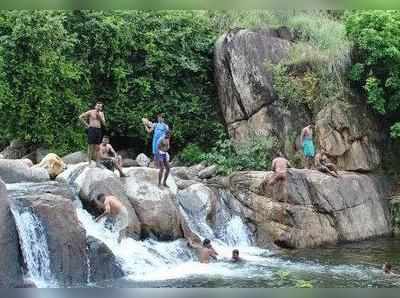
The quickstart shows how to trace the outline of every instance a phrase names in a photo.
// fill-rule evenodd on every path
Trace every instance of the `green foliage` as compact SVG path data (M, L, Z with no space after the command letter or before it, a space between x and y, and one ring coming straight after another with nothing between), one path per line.
M203 161L203 155L205 154L204 152L198 145L190 143L182 150L178 157L179 157L179 161L186 165L190 165L197 164Z
M311 282L303 280L297 280L295 286L293 287L300 288L313 288L313 286Z
M350 77L356 84L364 89L367 95L369 104L380 114L385 115L392 119L394 125L391 133L392 137L400 137L399 126L396 122L396 113L400 111L400 71L398 66L400 62L400 11L356 11L346 15L346 28L348 36L354 44L354 63L350 73Z
M209 145L220 133L223 127L219 122L212 66L212 50L216 35L209 23L209 17L202 11L32 11L8 12L3 11L0 18L1 56L3 60L3 71L5 75L0 84L0 100L2 119L7 119L0 131L10 139L16 137L35 143L40 143L56 148L59 153L84 148L84 128L78 124L78 114L88 109L99 99L104 102L109 134L137 137L139 150L143 150L148 139L141 122L142 116L153 119L158 112L164 112L173 132L174 149L182 149L188 139L200 145Z
M248 141L239 144L235 144L228 139L217 141L216 146L212 148L211 152L203 155L202 159L206 161L209 164L216 164L218 167L218 171L220 174L229 175L234 171L249 170L265 170L270 168L271 166L273 155L278 149L278 143L275 138L259 137L253 136Z

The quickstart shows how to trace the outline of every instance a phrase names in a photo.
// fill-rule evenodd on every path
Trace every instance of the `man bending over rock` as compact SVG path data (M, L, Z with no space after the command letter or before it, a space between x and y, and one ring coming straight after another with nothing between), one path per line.
M190 240L189 239L188 246L194 248L198 250L199 258L200 263L209 263L210 258L217 260L217 256L218 254L213 247L212 248L211 241L208 239L204 239L202 245L194 243Z
M116 152L111 145L109 141L109 137L108 136L104 136L101 144L100 145L99 156L100 162L108 169L112 171L114 171L115 167L118 171L120 175L120 177L128 177L123 173L121 165L121 158Z
M111 216L114 220L114 230L119 232L118 242L121 242L122 238L125 238L126 229L129 223L129 219L128 212L125 206L121 203L119 199L114 196L110 195L106 195L102 193L97 196L97 203L100 208L104 210L100 216L96 218L96 222L97 222L104 217Z

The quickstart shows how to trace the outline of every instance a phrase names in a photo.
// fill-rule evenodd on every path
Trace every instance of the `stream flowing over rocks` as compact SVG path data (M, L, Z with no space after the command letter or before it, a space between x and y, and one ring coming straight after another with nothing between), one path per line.
M279 254L279 247L302 248L366 239L391 233L390 215L388 209L387 194L390 184L385 177L344 172L336 178L311 170L289 170L288 201L282 202L276 199L272 189L259 187L263 180L271 176L272 172L237 172L227 177L214 177L204 181L198 178L202 166L173 168L168 182L169 188L158 188L157 183L157 170L143 167L125 168L128 178L120 178L109 170L89 167L86 163L72 165L54 181L9 183L2 186L0 219L1 225L1 271L3 285L12 287L22 285L22 271L39 286L74 286L114 279L127 275L136 280L158 278L163 274L171 274L171 266L183 266L196 260L196 255L187 247L183 238L199 241L205 238L211 239L223 259L228 259L233 248L240 247L242 254L250 258L256 258L260 254ZM129 237L118 244L116 233L108 230L104 222L96 223L93 217L101 213L92 202L99 192L117 195L128 209L130 220L128 231ZM177 188L177 180L193 182L184 187Z

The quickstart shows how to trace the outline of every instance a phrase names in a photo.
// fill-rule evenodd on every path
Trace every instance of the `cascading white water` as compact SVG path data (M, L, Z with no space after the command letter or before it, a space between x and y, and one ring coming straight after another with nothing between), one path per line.
M39 219L33 214L28 211L23 210L21 211L11 208L15 220L20 240L22 252L27 266L28 272L35 284L39 287L55 286L56 284L51 273L50 266L50 259L46 234L44 229Z
M252 235L248 227L244 224L242 220L239 216L236 215L231 218L226 227L226 232L223 240L227 245L232 247L235 246L250 246L252 243Z

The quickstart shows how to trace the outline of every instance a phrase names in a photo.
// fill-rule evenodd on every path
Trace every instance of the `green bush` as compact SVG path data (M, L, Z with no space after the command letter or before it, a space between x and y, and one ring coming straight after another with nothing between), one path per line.
M400 110L400 71L398 66L400 62L400 11L384 11L372 10L370 11L357 11L350 13L346 16L346 28L348 36L354 44L354 63L350 72L350 77L366 94L368 98L368 104L379 113L387 116L392 122L393 126L391 132L392 137L400 137L399 122L397 122L397 114Z
M78 121L79 114L89 108L99 99L104 102L109 135L135 137L138 151L147 148L148 137L141 122L142 116L153 119L157 113L164 112L173 132L174 150L181 150L189 139L202 146L208 146L220 135L222 128L218 116L218 107L212 67L213 45L217 35L209 23L209 17L204 11L42 11L1 11L0 16L0 55L2 62L0 81L0 100L2 123L0 133L9 139L18 138L34 143L48 145L60 154L74 150L83 149L85 142L84 130Z
M192 165L197 164L203 161L204 152L198 145L194 144L189 144L182 150L178 156L180 162L181 162L186 165Z
M275 138L259 137L252 137L246 142L235 144L228 139L217 142L215 147L207 154L203 155L203 159L209 164L216 164L218 167L218 174L229 175L234 171L251 170L265 170L270 169L274 152L278 151L278 143Z

